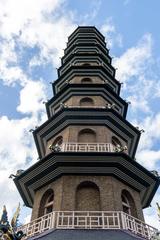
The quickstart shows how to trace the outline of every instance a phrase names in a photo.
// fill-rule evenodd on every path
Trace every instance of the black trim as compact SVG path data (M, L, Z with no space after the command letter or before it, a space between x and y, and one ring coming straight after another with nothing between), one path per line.
M117 93L119 96L121 85L121 83L112 76L109 72L109 71L106 70L104 66L85 66L81 65L83 66L70 66L66 72L60 76L59 77L59 78L52 83L52 86L54 90L54 93L57 94L56 88L56 84L57 84L62 81L63 83L63 79L67 73L71 73L72 70L75 71L74 75L79 75L82 71L88 75L90 73L86 72L86 70L90 70L92 72L93 69L94 71L94 73L99 72L105 73L106 76L110 76L109 77L114 83L117 87ZM81 71L81 72L79 71L80 69Z
M108 62L107 59L108 57L109 59L110 62L107 64L109 64L113 67L111 64L112 59L108 54L106 58L106 56L103 56L106 54L96 53L89 53L88 55L87 53L87 57L90 56L88 57L96 56L101 58L104 62ZM73 54L72 54L69 56L68 56L67 60L64 61L64 57L67 57L64 55L61 59L61 64L66 64L74 57L72 56L82 57L86 57L86 55L86 54L78 52L77 52Z
M77 44L83 43L84 44L97 44L97 43L101 45L106 48L106 42L104 41L100 38L95 33L91 32L92 33L78 33L78 35L77 35L70 41L68 41L66 49L66 51L68 47L69 48L76 43Z
M80 43L74 44L69 47L68 46L65 50L64 48L64 52L65 58L68 58L68 54L69 54L75 50L76 50L77 47L82 49L82 51L84 46L84 48L86 47L90 47L95 48L96 46L99 50L100 51L104 53L105 55L108 54L108 49L104 46L98 43L93 43L89 42L91 43L83 42L85 43Z
M105 89L113 95L113 97L117 99L118 102L122 102L121 103L124 107L124 112L122 116L125 118L126 118L127 111L128 107L128 103L125 101L118 95L112 90L108 84L67 84L64 88L54 96L45 104L48 117L49 118L51 117L49 109L50 108L49 106L56 100L61 97L62 94L65 93L69 88L71 93L73 91L72 88L75 88L73 94L74 97L75 93L75 89L77 92L79 91L83 91L83 94L86 91L90 91L92 92L94 89L94 94L98 87L99 88L103 89L101 91L104 89ZM102 95L97 92L96 96L100 96ZM77 96L82 96L78 93L77 93ZM88 90L88 89L86 90L86 88L91 88ZM67 92L66 94L68 94Z
M38 139L42 137L47 135L51 130L55 129L60 126L62 127L61 130L64 128L62 124L66 121L65 127L69 125L80 125L82 126L85 124L81 122L85 120L86 120L90 121L90 125L106 125L105 120L107 120L110 122L123 132L124 132L133 139L132 142L136 137L136 141L130 150L132 149L132 153L131 156L134 157L136 151L140 136L140 132L132 125L125 119L118 114L115 110L111 109L87 108L64 108L59 111L52 117L49 119L34 131L33 134L37 148L40 158L43 156L42 151L39 140ZM131 129L134 133L134 135L127 131L125 127L120 125L118 119L121 121ZM117 119L118 118L116 122L114 119L114 115ZM46 130L44 129L48 126L50 126ZM99 116L98 113L102 113ZM43 133L42 135L41 131L42 129ZM75 124L75 119L77 123ZM102 122L101 120L103 120L103 124ZM50 123L52 123L52 127L51 125ZM109 114L111 113L112 115ZM95 122L96 119L96 124Z
M82 30L84 29L93 30L93 33L99 34L97 35L103 40L101 41L105 41L105 38L99 30L94 26L78 26L72 33L68 38L68 41L72 40L72 39L74 36L75 35L79 32L84 33L85 33L87 32Z
M78 57L80 61L80 57L86 56L85 54L81 54L75 53L74 55L70 55L65 63L61 63L63 64L58 68L58 76L59 78L61 74L60 73L61 70L75 57L73 56L76 56L78 61ZM91 57L95 56L101 58L101 59L105 65L106 64L113 72L113 77L115 77L115 69L109 62L108 64L107 58L104 58L102 54L96 53L98 54L93 54L95 55L91 54L87 55L87 57ZM66 69L63 74L67 71ZM80 66L79 64L78 66ZM69 69L69 66L68 67Z
M34 191L54 181L58 178L63 175L101 175L106 176L110 175L116 177L118 179L141 193L143 207L148 207L160 183L160 179L154 175L138 163L133 160L127 155L123 153L105 153L89 152L85 153L81 152L76 153L74 152L69 152L65 153L61 152L52 153L38 162L33 165L19 176L14 179L16 185L26 205L31 207L31 203L33 203L33 197ZM45 181L46 182L42 182L43 177L45 177L51 173L51 180L48 176ZM37 182L37 183L41 184L34 189L33 184ZM24 190L22 189L21 185L24 185ZM126 177L122 177L122 172ZM30 200L30 205L27 199L31 199ZM112 171L110 172L109 168L112 168ZM119 170L119 172L116 171Z

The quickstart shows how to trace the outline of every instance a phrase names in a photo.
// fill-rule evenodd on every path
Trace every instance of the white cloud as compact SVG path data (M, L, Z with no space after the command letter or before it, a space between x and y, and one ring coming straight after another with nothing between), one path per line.
M147 169L152 170L156 170L157 168L156 169L156 165L160 160L160 150L158 151L151 150L145 149L147 150L143 150L137 153L136 157L138 162L147 168Z
M28 0L7 0L5 1L0 1L0 16L1 20L0 29L1 44L0 55L0 72L1 78L4 83L8 85L13 85L16 81L22 85L28 80L27 73L23 69L20 63L21 54L26 47L31 49L36 46L39 50L38 54L34 53L36 54L30 60L30 66L35 67L33 66L39 65L45 62L50 63L57 66L60 62L60 58L59 57L63 55L63 50L66 46L67 37L73 30L75 26L73 23L72 14L69 12L63 12L63 8L64 0L34 0L36 1ZM61 15L58 15L58 11L62 13ZM21 48L19 50L17 46Z
M145 131L141 136L140 140L136 157L137 161L148 169L153 170L157 170L160 159L160 150L158 140L159 142L160 136L160 113L157 113L157 114L144 118L144 120L138 124L138 122L135 124L133 125L137 125L141 128L139 129L144 129ZM158 170L160 171L160 167Z
M158 216L158 212L159 213L157 208L156 203L159 203L160 205L160 192L157 192L151 204L151 207L148 208L144 210L144 214L147 225L148 223L151 226L153 226L157 228L158 229L160 229L160 220Z
M8 38L12 37L13 34L18 35L19 35L22 30L33 22L34 23L40 23L43 19L44 18L43 14L50 14L56 10L56 8L61 5L63 1L59 0L33 0L35 1L29 0L13 0L15 1L10 0L6 0L4 1L0 1L0 5L1 13L0 11L1 25L0 24L1 28L0 27L2 37L4 38Z
M108 48L113 47L114 43L115 44L120 47L122 47L123 43L123 39L121 34L117 32L116 28L113 22L112 18L108 18L105 23L101 26L100 30L105 37L106 37L107 45Z
M19 104L16 109L25 115L19 119L10 119L6 116L2 116L0 119L0 129L1 133L0 138L0 156L1 162L0 177L0 190L3 194L0 199L0 206L6 205L10 216L21 198L12 180L8 178L11 173L16 173L17 169L26 169L36 161L38 156L32 135L28 130L31 129L45 121L46 115L42 101L47 98L47 93L45 87L45 83L42 81L32 79L32 76L28 76L28 71L23 67L24 63L21 63L21 58L26 57L28 53L26 49L30 49L32 52L32 48L36 46L39 49L38 54L32 55L33 59L29 59L32 67L43 64L43 62L49 62L54 65L59 63L59 58L63 51L68 36L74 27L72 20L72 16L69 12L58 15L59 10L63 12L63 8L58 8L63 5L64 0L13 0L7 0L3 1L0 1L0 17L1 21L0 28L0 41L1 45L0 52L0 78L3 83L9 86L16 87L18 83L21 86ZM30 116L26 118L26 114L30 114ZM34 59L38 59L39 61L34 61Z
M19 82L22 86L27 80L27 78L23 71L17 64L18 59L15 50L15 41L12 39L8 40L4 40L1 42L0 55L0 60L1 58L0 65L0 73L1 79L5 85L13 85L17 82Z
M152 46L152 38L150 34L145 34L142 39L138 42L137 46L129 48L123 55L118 58L115 58L114 60L114 64L117 69L118 67L117 74L117 79L121 81L122 82L130 81L132 79L130 78L134 76L138 77L142 72L143 74L147 63L147 60L150 60L151 56Z
M124 93L126 99L131 103L132 117L136 112L138 116L142 112L146 114L148 113L151 114L153 109L150 104L152 100L157 97L155 92L158 92L158 86L157 75L157 71L153 71L155 66L156 60L153 55L153 40L152 35L148 33L141 38L136 45L128 49L119 57L113 59L113 63L117 70L116 78L121 82L123 82L122 93Z
M26 68L23 68L24 63L20 62L28 53L26 49L31 49L36 46L39 50L37 55L31 56L35 59L40 59L37 64L41 65L44 62L49 62L54 65L59 63L59 57L62 53L65 46L65 42L69 34L73 30L74 26L72 20L72 16L69 12L59 15L58 16L58 11L63 12L63 0L6 0L0 0L0 17L1 21L0 26L0 41L1 45L0 52L0 78L3 84L16 87L18 83L21 86L19 104L16 109L25 115L19 119L10 119L6 116L2 116L0 119L0 129L1 133L0 138L0 156L1 160L0 179L0 190L3 194L0 199L0 206L6 205L10 214L20 200L20 197L13 182L7 177L12 173L16 173L17 169L25 169L37 160L37 153L32 135L28 131L36 126L41 124L46 118L46 113L44 113L44 106L41 102L46 99L47 93L45 87L45 83L42 81L34 80L31 76L29 77ZM36 61L33 61L32 61L31 57L29 61L34 62L34 66L36 66ZM30 117L26 117L26 114L30 114Z
M92 0L90 4L86 10L88 10L88 13L86 14L81 15L77 12L75 15L76 19L77 17L80 23L79 25L89 25L89 23L93 21L99 12L102 2L101 0Z
M13 181L9 178L10 174L15 174L18 169L25 169L32 164L37 160L37 152L34 145L32 135L28 130L36 125L37 125L37 119L33 118L25 118L17 120L11 120L4 116L0 118L0 133L1 131L0 140L0 157L1 161L0 176L0 189L1 195L0 202L0 206L6 205L9 213L8 215L11 217L19 202L23 202L22 201Z
M44 61L49 61L54 64L58 65L60 61L59 57L63 55L63 50L66 46L65 42L67 41L67 38L69 34L73 31L74 27L70 20L65 17L61 17L61 18L54 22L50 22L45 20L35 23L36 22L32 22L24 28L20 38L20 41L24 44L28 46L35 46L39 47L40 51L40 59Z
M155 228L159 229L160 228L160 224L159 220L160 221L157 215L157 211L156 210L152 208L151 209L147 208L149 209L144 210L144 214L145 220L147 224L153 227L153 224Z
M12 171L16 171L16 168L20 165L24 167L28 158L36 160L35 158L36 154L35 149L33 144L33 140L31 134L28 132L30 128L33 128L36 124L37 126L37 119L35 118L25 118L17 120L10 120L5 116L4 116L0 118L0 130L1 134L0 139L0 156L3 160L1 163L1 170L5 170L9 167Z
M150 112L150 107L149 109L147 98L146 100L142 94L141 96L135 95L130 95L132 96L128 96L127 101L131 102L131 107L133 111L138 110L145 112Z
M46 87L42 81L28 81L24 87L20 92L20 103L18 107L17 108L18 111L24 114L32 113L33 114L37 114L41 111L44 111L44 107L43 102L46 98L45 89Z
M150 116L148 116L141 122L137 123L140 127L140 129L144 129L145 131L146 132L142 134L141 139L139 146L139 150L143 150L148 148L152 148L155 141L160 139L160 113L158 113Z
M139 126L140 129L144 129L145 131L141 136L136 156L136 160L145 167L149 170L156 170L160 173L159 163L160 159L160 150L159 146L160 132L160 113L155 111L160 109L153 109L151 102L153 99L155 102L155 97L158 97L158 81L157 71L153 71L155 64L157 60L153 58L153 39L151 34L145 34L136 45L128 49L118 58L114 58L114 64L117 69L117 77L120 82L124 82L122 90L126 96L126 99L131 102L130 109L130 118L132 122L135 126ZM152 204L154 208L149 208L144 211L145 215L146 222L152 226L153 225L159 229L159 225L158 218L156 212L155 203L158 199L159 194L157 194L153 200ZM145 114L143 117L142 113Z
M19 201L23 206L22 200L12 180L8 178L11 174L15 174L18 169L26 169L37 161L38 155L35 146L32 134L29 130L41 124L46 120L46 115L44 112L44 106L42 103L42 98L46 98L45 92L45 88L44 84L40 81L33 82L35 81L28 80L20 92L20 103L17 110L24 114L31 113L29 117L24 117L20 119L10 119L6 116L2 116L0 119L0 157L1 161L0 178L0 192L4 192L0 199L0 206L6 205L10 217L13 216L13 212L16 208ZM24 212L20 218L22 219L21 222L25 222L23 218L28 211L27 208L25 211L22 207L23 212ZM12 204L10 203L12 198Z

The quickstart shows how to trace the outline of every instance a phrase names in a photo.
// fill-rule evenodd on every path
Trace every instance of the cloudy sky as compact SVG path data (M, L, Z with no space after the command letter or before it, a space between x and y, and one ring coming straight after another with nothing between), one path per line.
M94 25L105 35L108 48L110 49L110 54L113 58L113 63L117 70L116 76L119 81L123 82L121 96L126 100L131 102L128 113L127 118L133 125L138 126L146 131L142 135L136 157L137 161L150 170L157 169L160 173L160 54L160 33L159 28L160 16L159 14L160 4L159 0L150 1L142 0L25 0L0 0L0 162L0 190L1 194L0 201L0 207L6 204L10 217L20 200L21 204L21 222L29 218L30 210L24 206L16 189L12 181L8 177L11 173L15 173L17 169L25 169L37 161L38 156L32 136L32 134L28 131L46 120L45 108L43 102L52 97L52 94L50 82L56 80L57 76L56 68L60 66L60 57L63 56L63 50L66 46L67 38L78 25ZM160 224L158 221L155 202L160 202L160 191L158 191L152 203L152 207L145 211L146 222L160 228Z

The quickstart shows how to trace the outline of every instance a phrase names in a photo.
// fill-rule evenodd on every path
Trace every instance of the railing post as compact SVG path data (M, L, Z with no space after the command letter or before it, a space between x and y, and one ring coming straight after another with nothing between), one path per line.
M59 212L57 212L56 219L55 229L56 228L58 228L59 224Z
M45 231L49 229L60 228L65 228L72 229L76 228L92 229L96 228L109 229L114 229L112 228L119 229L129 230L135 234L139 235L149 240L156 232L158 230L146 224L140 220L136 218L121 211L108 211L110 212L104 211L94 211L96 212L91 211L77 212L72 211L68 212L58 211L44 215L44 216L34 220L31 222L17 229L26 232L27 237L31 237L35 235Z
M104 216L104 212L102 212L102 229L106 228L105 227Z
M61 151L64 152L65 150L65 143L62 143L61 147Z
M124 213L124 212L121 211L120 215L121 215L122 229L127 229L126 222L126 217Z
M97 152L100 152L100 146L98 142L97 145Z
M56 214L56 212L53 212L51 216L51 228L55 228Z
M76 227L74 225L74 223L75 215L73 210L72 215L72 228Z

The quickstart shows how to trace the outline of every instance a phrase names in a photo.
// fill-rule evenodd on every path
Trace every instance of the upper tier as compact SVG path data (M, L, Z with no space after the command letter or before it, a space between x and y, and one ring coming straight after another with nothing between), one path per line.
M86 77L98 77L103 83L106 82L111 89L119 96L121 84L115 78L115 68L111 65L112 59L109 55L109 51L106 47L105 39L103 35L94 27L79 27L69 36L67 46L64 51L64 55L61 60L61 65L58 71L58 78L53 84L53 90L55 95L65 87L66 83L72 82L73 78L77 78L85 76Z
M62 59L62 63L64 63L66 60L71 51L72 50L77 46L85 46L87 47L92 46L93 44L94 48L96 45L96 51L102 52L106 55L104 56L108 55L109 51L106 47L105 39L103 35L94 27L86 27L80 26L82 27L78 27L68 38L67 48L64 51L65 55ZM109 62L111 63L111 58L109 57L107 57ZM88 52L88 47L87 49L86 51Z

